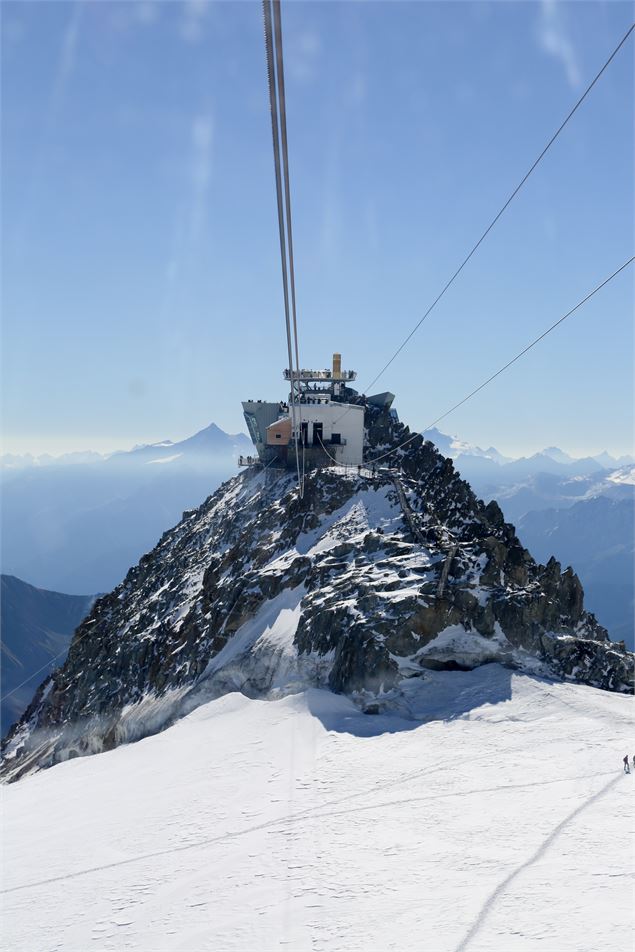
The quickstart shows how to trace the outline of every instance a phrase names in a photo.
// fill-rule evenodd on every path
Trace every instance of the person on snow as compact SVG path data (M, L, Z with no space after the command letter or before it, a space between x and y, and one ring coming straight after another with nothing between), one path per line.
M624 768L624 772L626 773L630 773L628 755L624 755L626 756L623 758Z

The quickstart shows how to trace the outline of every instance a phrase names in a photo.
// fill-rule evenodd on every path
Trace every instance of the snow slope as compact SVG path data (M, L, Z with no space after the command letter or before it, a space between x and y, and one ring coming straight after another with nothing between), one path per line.
M621 759L632 740L631 698L566 683L552 683L489 665L470 672L429 672L404 683L416 720L360 713L348 699L318 689L268 702L231 694L204 705L163 733L100 755L68 761L4 789L4 947L15 952L111 950L218 952L254 950L381 952L385 950L593 952L625 949L632 924L632 776L622 774Z

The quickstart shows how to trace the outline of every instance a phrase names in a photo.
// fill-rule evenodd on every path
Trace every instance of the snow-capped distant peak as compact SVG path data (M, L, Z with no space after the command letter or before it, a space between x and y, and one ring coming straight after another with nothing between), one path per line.
M146 465L155 464L164 464L172 462L182 457L183 453L177 453L172 455L150 460L146 461Z
M158 448L165 448L174 445L172 440L164 440L151 443L145 443L135 444L129 452L125 450L117 451L118 453L133 452Z
M468 456L488 459L501 465L511 461L511 458L503 456L495 447L491 446L485 450L479 447L459 439L455 436L450 436L441 432L436 427L424 432L424 437L436 445L439 450L446 456L452 459L456 459L460 456Z
M635 485L635 466L628 466L610 473L607 478L610 482L621 485Z
M557 462L565 464L571 463L574 460L571 456L557 447L552 446L544 449L538 455L546 456Z
M593 459L605 468L610 469L628 466L635 464L635 458L629 455L624 455L617 458L610 455L607 451L603 451L603 452L593 457Z

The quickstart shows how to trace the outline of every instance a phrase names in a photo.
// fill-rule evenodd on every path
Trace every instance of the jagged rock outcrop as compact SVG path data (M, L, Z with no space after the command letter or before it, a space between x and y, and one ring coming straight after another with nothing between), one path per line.
M230 480L161 539L112 593L100 599L75 635L66 663L40 686L27 712L5 742L4 777L10 779L70 757L103 750L157 731L205 700L234 689L255 696L298 690L309 683L349 694L370 710L397 700L403 678L424 677L428 668L462 669L493 661L615 691L632 691L633 659L621 643L613 644L594 616L584 611L582 586L574 573L551 559L546 566L537 564L522 546L495 502L484 505L433 446L418 436L372 471L319 470L307 473L302 497L291 472L248 471ZM385 409L367 407L367 459L379 458L409 434Z

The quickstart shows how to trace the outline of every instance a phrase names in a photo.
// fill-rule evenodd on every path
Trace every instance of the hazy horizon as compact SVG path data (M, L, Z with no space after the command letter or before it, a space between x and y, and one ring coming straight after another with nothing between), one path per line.
M177 444L217 421L211 420L203 428L186 430L176 435L164 434L158 437L136 439L131 442L116 437L91 440L89 437L76 443L62 446L55 440L38 444L35 449L30 444L17 441L10 444L3 442L1 450L2 455L31 456L36 457L49 455L57 457L72 453L83 453L94 452L106 455L119 451L129 451L138 446L158 444L167 440ZM597 456L605 452L617 459L624 456L635 456L633 449L617 452L603 444L596 449L584 450L568 445L565 440L521 448L517 445L502 444L487 439L479 441L466 439L465 434L455 432L452 428L441 425L437 428L444 434L485 450L492 446L503 455L514 458L529 457L545 449L556 447L574 458L584 458ZM216 424L229 435L235 436L240 434L250 439L245 427L231 432ZM409 421L402 421L409 425Z

